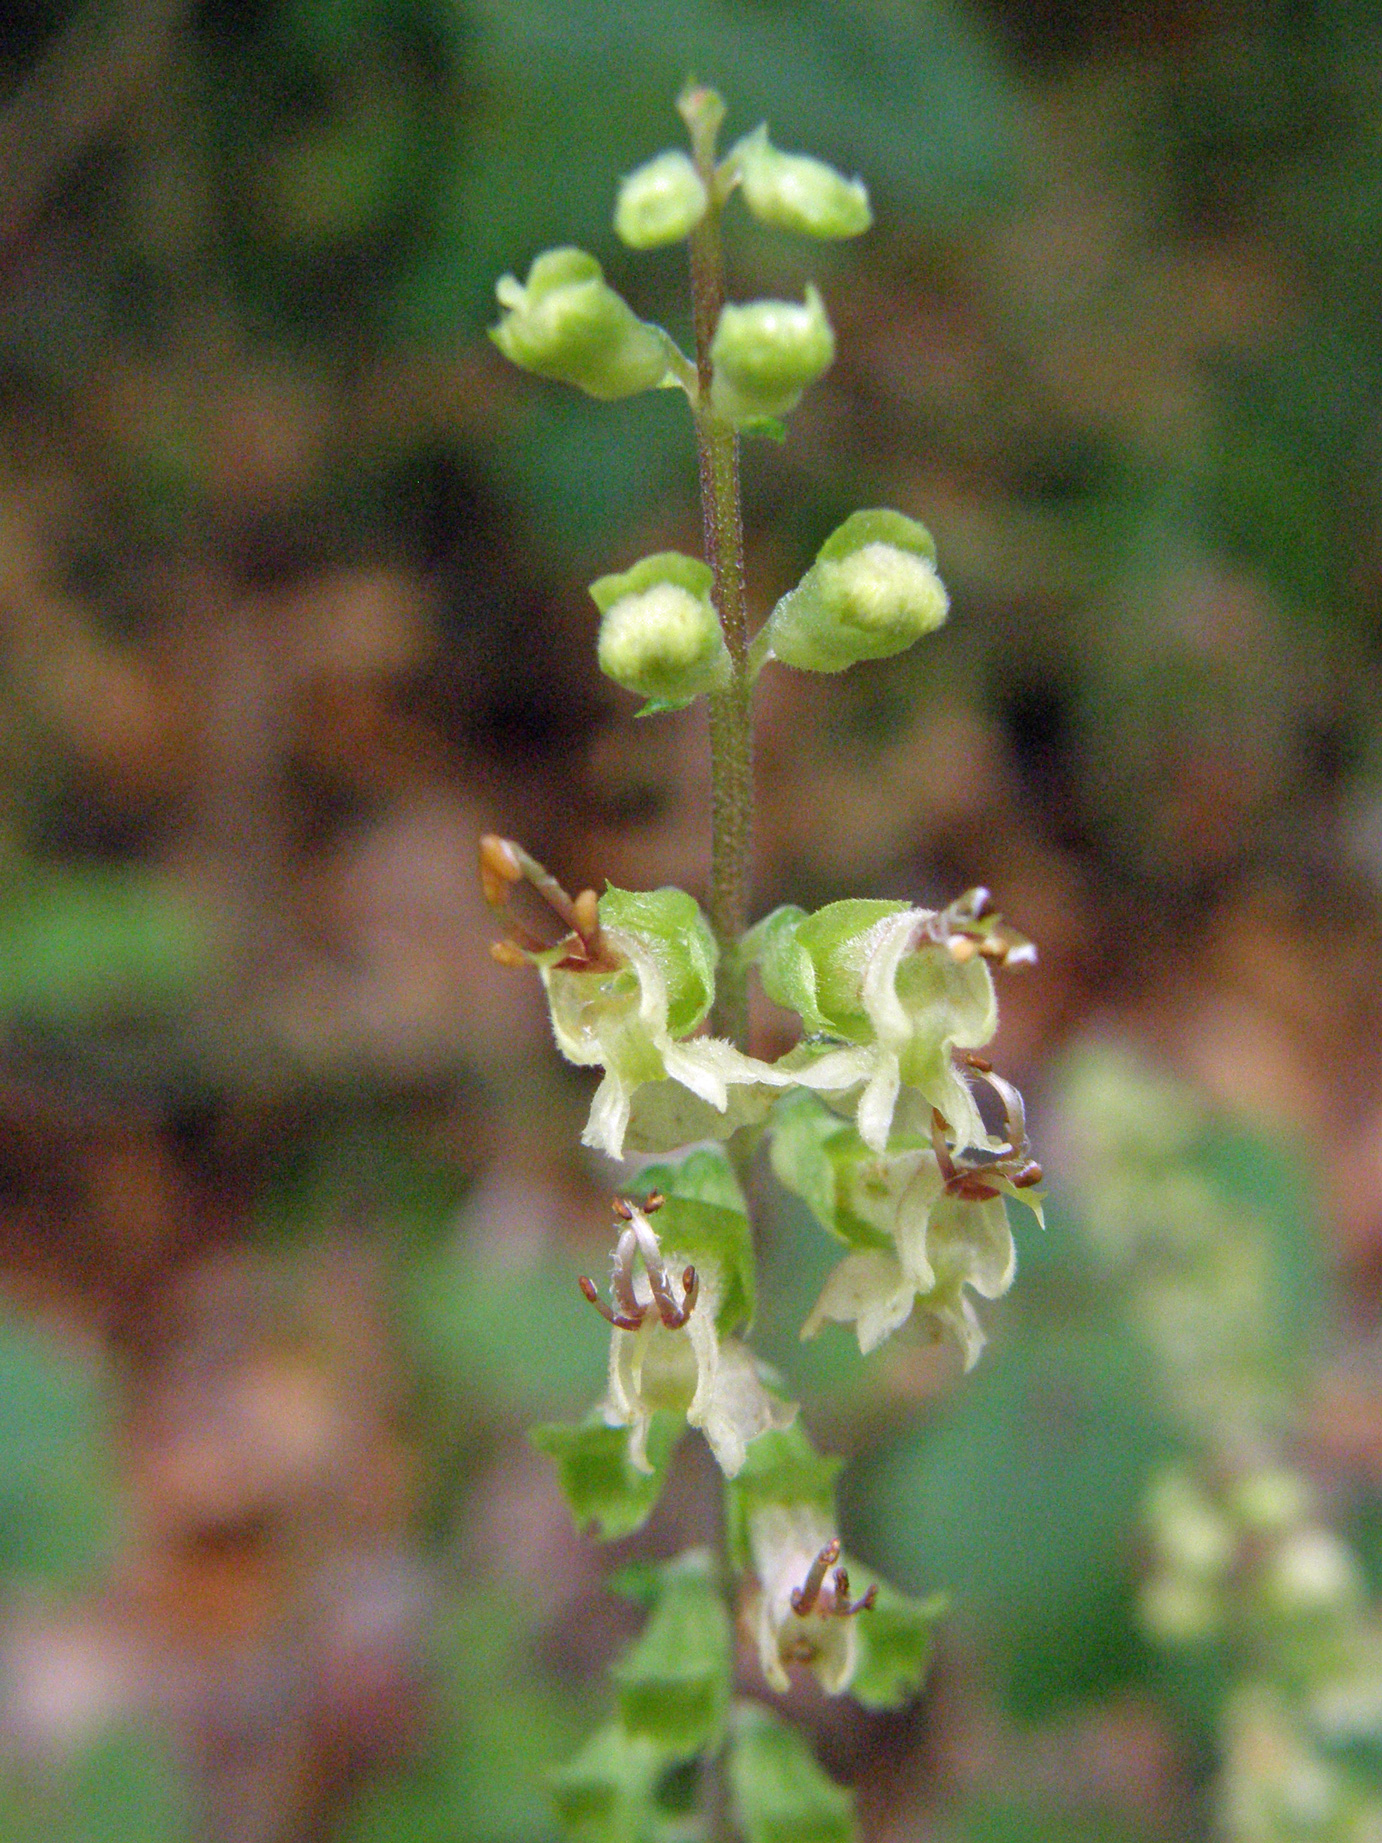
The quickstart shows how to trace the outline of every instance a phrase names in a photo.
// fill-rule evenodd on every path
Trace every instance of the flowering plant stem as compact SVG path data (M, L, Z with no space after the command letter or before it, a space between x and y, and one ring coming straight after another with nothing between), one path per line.
M715 92L695 86L684 93L678 106L690 133L694 160L711 202L689 238L698 391L694 415L706 556L713 574L712 598L719 614L732 665L731 683L708 699L712 776L712 857L709 914L721 957L711 1028L743 1047L748 1047L747 975L736 950L748 923L752 804L752 693L749 673L738 436L733 426L715 414L711 404L712 369L710 347L725 296L723 250L715 173L715 144L725 107Z

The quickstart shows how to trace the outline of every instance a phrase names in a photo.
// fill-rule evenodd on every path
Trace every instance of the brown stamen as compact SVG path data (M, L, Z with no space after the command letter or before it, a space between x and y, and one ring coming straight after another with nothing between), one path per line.
M790 1595L790 1602L793 1612L802 1617L806 1617L814 1610L827 1574L838 1560L841 1546L838 1538L834 1538L820 1550L812 1563L802 1587L793 1589Z
M614 1312L601 1298L593 1281L587 1275L578 1278L578 1284L583 1295L611 1325L617 1328L631 1331L639 1329L643 1321L644 1314L640 1311L636 1317Z
M660 1319L666 1329L675 1330L685 1325L695 1307L699 1292L699 1278L694 1266L686 1266L682 1281L684 1297L679 1307L669 1293L662 1295L654 1283L654 1292Z
M583 890L576 898L572 906L575 927L582 939L592 944L598 939L600 928L598 912L598 899L594 890Z

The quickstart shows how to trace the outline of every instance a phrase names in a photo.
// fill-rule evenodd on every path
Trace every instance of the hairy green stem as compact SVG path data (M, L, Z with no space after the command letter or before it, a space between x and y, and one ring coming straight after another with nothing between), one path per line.
M711 924L721 952L712 1029L746 1048L748 1032L747 979L736 950L748 923L752 808L752 724L737 431L712 411L710 346L724 299L723 251L715 170L715 141L723 116L723 104L713 91L693 87L678 104L690 133L694 158L711 203L689 239L698 386L695 423L706 554L713 573L712 594L733 666L730 685L709 699L712 782L712 856L709 907Z

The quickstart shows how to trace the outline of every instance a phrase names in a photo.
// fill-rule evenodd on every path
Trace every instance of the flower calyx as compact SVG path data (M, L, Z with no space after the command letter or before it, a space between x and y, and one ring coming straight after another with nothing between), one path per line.
M618 1238L612 1264L611 1291L617 1310L603 1302L593 1281L582 1275L578 1282L582 1294L616 1330L637 1331L653 1310L667 1331L683 1328L695 1307L699 1294L699 1278L693 1264L686 1265L681 1278L683 1297L679 1303L656 1236L647 1217L662 1207L665 1199L655 1190L640 1204L623 1199L615 1199L613 1208L616 1219L626 1224ZM635 1283L634 1256L640 1256L652 1298L645 1302L638 1298Z
M821 239L851 238L867 230L873 219L864 182L857 178L851 180L827 164L811 156L785 153L771 144L766 123L736 143L724 165L736 175L748 210L763 223Z
M643 559L627 571L603 576L590 585L590 594L602 616L597 650L601 670L618 685L649 700L639 715L684 707L701 694L724 689L731 682L732 664L717 612L711 600L712 570L701 560L675 552L661 552Z
M826 372L835 355L835 338L819 291L808 285L802 305L790 301L762 300L741 305L726 305L721 311L711 346L712 371L711 406L716 415L738 427L780 417L795 408L805 390Z
M637 250L647 250L685 239L707 211L710 196L689 155L679 150L669 150L644 163L621 180L614 218L614 230L626 245Z

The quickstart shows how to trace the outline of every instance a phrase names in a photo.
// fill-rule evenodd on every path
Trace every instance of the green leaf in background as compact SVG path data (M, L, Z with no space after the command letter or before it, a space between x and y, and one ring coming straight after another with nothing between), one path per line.
M573 1683L557 1681L539 1660L534 1642L535 1612L511 1582L459 1593L442 1607L431 1645L436 1711L435 1725L419 1756L404 1770L369 1786L333 1838L333 1843L457 1843L461 1839L485 1839L485 1843L549 1843L555 1832L544 1776L573 1747L590 1717L585 1699Z
M619 1711L626 1732L652 1741L665 1760L690 1760L718 1741L730 1700L733 1647L728 1613L711 1557L705 1550L687 1552L661 1568L659 1600L639 1636L612 1668Z
M69 1760L39 1768L31 1765L21 1776L13 1767L0 1772L0 1833L8 1843L100 1843L189 1843L194 1834L189 1787L169 1748L158 1736L144 1729L114 1729L83 1745Z
M1193 1161L1232 1206L1250 1212L1263 1240L1269 1265L1268 1352L1276 1367L1293 1383L1304 1374L1316 1349L1327 1306L1328 1289L1317 1202L1311 1191L1308 1166L1295 1147L1215 1120L1204 1135Z
M1143 1833L1119 1819L1068 1815L1039 1805L982 1802L969 1806L961 1816L955 1834L957 1843L1143 1843Z
M648 1439L648 1458L654 1470L648 1475L634 1468L629 1455L629 1429L608 1427L594 1416L581 1424L551 1423L532 1428L529 1436L534 1446L556 1463L559 1482L578 1529L591 1529L604 1540L614 1540L632 1533L643 1525L660 1499L670 1459L685 1422L679 1416L663 1410L654 1415Z
M47 869L14 886L0 910L0 1017L46 1030L83 1031L145 1018L187 1007L207 979L215 959L207 923L175 889L147 873L121 869Z
M606 1376L608 1340L576 1286L571 1268L550 1262L514 1270L498 1267L461 1248L413 1264L406 1287L408 1330L428 1371L439 1381L448 1399L463 1412L477 1411L483 1418L530 1418L598 1397Z
M1130 1335L1093 1326L1038 1334L997 1353L966 1383L935 1430L908 1436L850 1472L851 1494L863 1549L906 1584L941 1586L953 1595L956 1617L978 1622L1007 1659L1007 1696L1016 1713L1034 1717L1107 1689L1145 1665L1148 1655L1136 1625L1132 1588L1144 1480L1169 1449L1169 1438L1157 1418L1145 1359Z
M804 1735L757 1703L739 1703L734 1710L728 1772L735 1819L747 1843L850 1843L855 1835L850 1792L830 1779L815 1759Z
M291 1140L272 1166L258 1198L256 1217L261 1233L272 1239L339 1234L342 1226L365 1218L386 1224L390 1246L424 1260L455 1227L468 1182L455 1161L437 1150L407 1106L381 1097L369 1104L354 1090L347 1096L312 1096L309 1129Z
M39 1330L19 1324L8 1312L0 1313L0 1572L63 1580L92 1566L110 1547L116 1521L108 1405L97 1376Z
M649 1739L632 1737L617 1723L610 1723L593 1735L578 1755L550 1777L552 1798L565 1832L577 1843L650 1843L659 1826L654 1797L661 1766L658 1750Z

